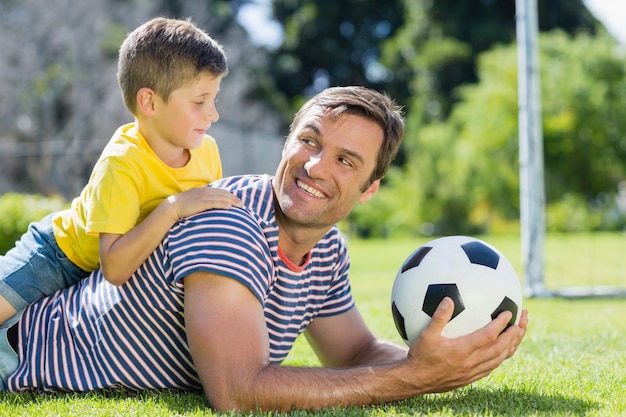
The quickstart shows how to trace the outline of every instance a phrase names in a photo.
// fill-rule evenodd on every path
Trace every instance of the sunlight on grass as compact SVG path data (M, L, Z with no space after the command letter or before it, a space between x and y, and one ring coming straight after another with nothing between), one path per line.
M524 299L524 307L530 311L530 324L526 338L516 355L486 378L468 387L442 394L432 394L391 404L361 408L337 408L311 413L303 411L288 413L244 414L252 416L379 416L383 417L418 416L446 417L451 416L568 416L601 417L626 416L626 319L626 300L620 298L606 299L540 299ZM143 393L100 393L45 395L27 394L18 395L0 394L0 416L203 416L232 415L213 413L200 393L147 392ZM377 335L402 343L393 323L390 306L391 287L399 266L413 250L430 239L407 239L403 240L368 241L351 240L349 244L353 268L351 278L356 302L367 322ZM602 278L602 285L626 285L626 242L622 234L585 236L551 236L546 243L546 282L550 286L593 285L587 278L591 273ZM520 272L520 245L518 236L495 236L483 239L501 250ZM320 366L304 338L299 338L287 360L287 364L301 366Z

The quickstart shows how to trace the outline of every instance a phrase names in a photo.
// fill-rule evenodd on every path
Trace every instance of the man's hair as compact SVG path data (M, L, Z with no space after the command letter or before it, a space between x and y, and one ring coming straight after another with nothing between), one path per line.
M129 111L135 116L137 108L136 97L138 91L145 87L153 89L166 103L172 91L186 85L192 81L202 72L207 72L217 77L228 72L226 56L221 46L206 33L194 25L189 19L185 20L171 19L159 17L144 23L129 34L120 47L117 76L124 102Z
M405 127L402 111L388 95L368 88L356 86L338 87L327 88L306 102L296 114L289 129L293 130L312 108L319 108L327 116L334 120L345 114L360 116L377 123L382 129L384 133L383 143L378 153L376 166L370 178L370 184L376 180L383 178L386 172L397 153L404 135Z

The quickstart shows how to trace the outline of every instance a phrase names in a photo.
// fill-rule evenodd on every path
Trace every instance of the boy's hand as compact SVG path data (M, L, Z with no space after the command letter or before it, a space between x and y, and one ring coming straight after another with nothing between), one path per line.
M180 219L208 209L215 208L229 209L234 206L241 208L242 204L239 199L226 190L205 186L188 190L168 197L139 224L125 234L100 233L100 267L105 278L114 285L123 285L131 275L148 257L152 251L156 248L172 225Z
M176 220L198 213L205 210L214 208L229 209L232 207L242 207L241 200L231 193L223 189L209 187L205 186L191 189L171 196L166 199L166 204L169 204L173 212L176 216Z

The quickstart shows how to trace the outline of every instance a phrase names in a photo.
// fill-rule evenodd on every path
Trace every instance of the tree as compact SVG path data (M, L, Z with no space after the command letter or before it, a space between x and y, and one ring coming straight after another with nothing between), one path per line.
M426 125L418 134L408 134L415 138L406 173L399 181L415 184L413 193L419 193L424 204L419 221L437 223L439 233L488 231L499 220L516 221L519 215L519 204L516 46L498 46L480 55L478 62L478 83L464 85L459 91L459 102L446 122ZM611 202L622 182L626 180L626 148L622 142L626 124L626 65L622 50L614 40L605 35L592 36L582 33L572 38L560 30L540 36L540 60L547 203L549 212L563 212L563 204L583 204L583 207L568 207L569 212L582 210L589 214L578 227L595 228L611 226L589 215L593 208ZM553 226L564 226L563 219L551 218Z
M390 39L386 40L383 46L381 61L385 67L397 72L410 81L401 98L403 103L409 108L414 123L428 123L433 120L446 120L458 98L455 89L464 84L477 82L476 63L478 55L498 44L509 44L515 41L515 1L490 1L474 0L461 2L453 0L424 1L420 0L405 0L404 5L404 23ZM581 0L554 0L549 2L538 2L539 28L542 33L559 28L570 34L582 32L594 34L602 27L586 8Z
M381 42L391 36L403 21L401 0L379 2L363 0L273 0L273 16L284 25L284 41L276 50L268 51L269 59L267 67L257 69L257 75L261 82L254 94L270 98L275 106L282 112L285 124L289 123L293 114L305 99L329 86L340 85L363 85L386 90L393 73L379 64Z
M244 97L251 82L244 65L249 60L262 62L263 56L248 40L244 30L235 22L236 2L221 0L199 2L192 0L163 0L159 2L147 2L135 0L88 0L77 2L66 0L8 0L0 4L0 49L3 55L0 66L0 191L13 190L49 195L55 193L70 199L79 193L86 182L96 159L115 129L133 118L123 106L116 78L117 51L127 33L153 16L163 15L185 18L192 15L192 20L223 44L229 59L230 71L223 83L219 106L223 126L230 120L236 125L276 129L275 117L267 114L266 105L245 103Z
M506 44L512 42L515 36L515 6L513 1L397 0L383 2L363 0L272 0L274 18L283 24L285 33L283 45L269 52L269 66L256 69L260 87L252 94L269 98L284 115L284 123L288 124L292 115L303 101L326 86L333 85L359 84L386 91L411 113L418 113L427 121L446 118L456 100L455 89L462 84L476 81L475 62L477 55L499 43ZM539 3L540 30L545 31L560 28L572 34L580 30L595 33L599 25L580 0L554 0Z
M11 181L10 188L47 194L59 193L68 197L77 193L86 181L94 161L116 126L131 119L123 106L115 75L118 48L129 29L150 16L153 11L129 1L116 2L114 7L107 1L88 0L78 3L67 0L25 0L3 2L0 17L0 45L4 58L0 63L0 124L7 147L2 151L2 171Z

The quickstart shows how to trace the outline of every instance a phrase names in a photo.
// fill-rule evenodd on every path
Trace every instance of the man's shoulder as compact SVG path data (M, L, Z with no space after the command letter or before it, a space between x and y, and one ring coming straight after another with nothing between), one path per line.
M206 249L213 246L222 248L226 244L232 247L251 247L256 245L260 250L265 251L277 240L278 231L274 216L270 177L261 175L243 175L245 176L230 177L210 183L212 187L224 188L236 195L243 201L243 208L235 207L228 209L213 209L194 214L181 220L172 228L168 234L170 249L175 251L178 246L186 252L185 246L189 245Z
M271 178L269 175L248 174L244 175L240 175L225 177L215 181L210 184L213 187L228 189L232 191L241 189L246 190L258 190L271 188Z
M346 237L339 229L337 225L335 225L319 240L315 247L317 252L321 256L325 257L329 256L341 258L347 258L348 256Z
M244 265L252 259L271 260L272 247L277 243L278 230L263 219L256 213L246 208L234 207L230 209L213 209L201 212L182 219L170 229L164 241L172 264L177 265L183 265L187 268L195 268L200 264L210 264L214 262L230 262L234 265Z
M245 233L261 235L272 234L275 227L273 197L271 181L270 177L266 175L242 175L228 177L212 182L209 186L226 189L241 199L244 207L227 209L213 209L198 213L181 220L177 227L173 227L174 231L178 230L183 233L209 233L238 234ZM193 228L193 232L188 231Z
M241 175L224 178L211 183L212 187L224 188L232 193L240 199L247 210L256 214L260 218L270 221L274 213L274 208L272 182L272 178L268 175Z

